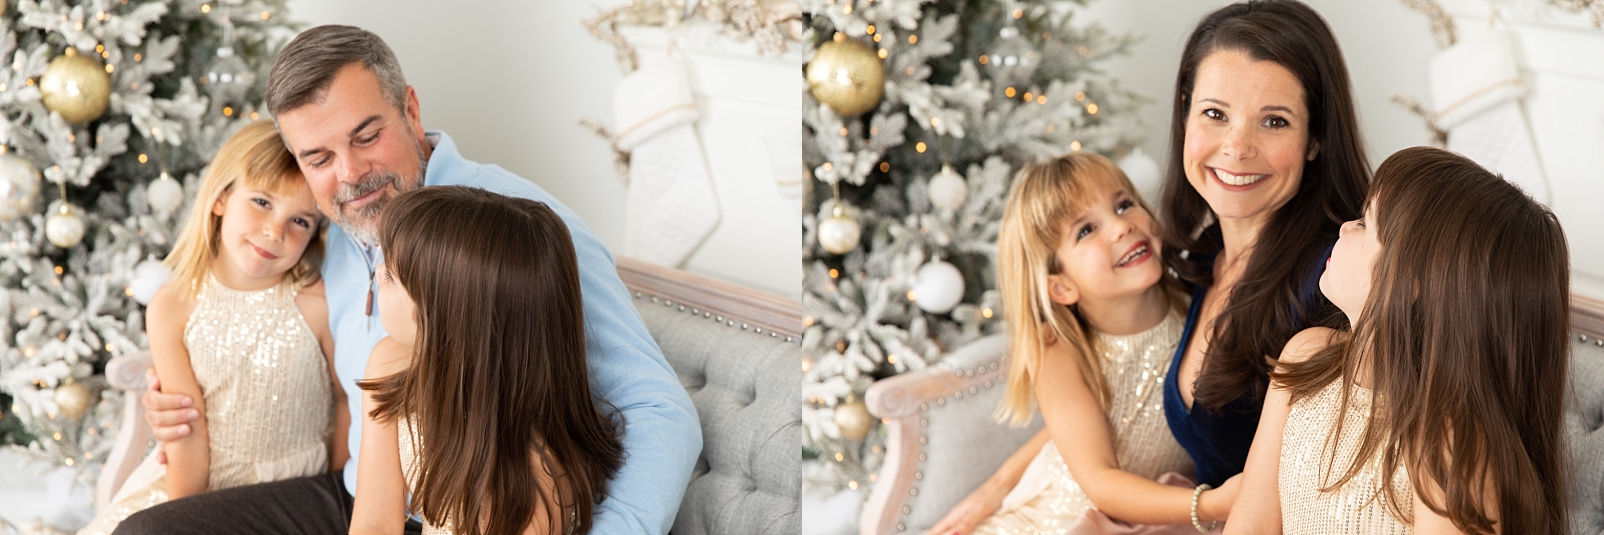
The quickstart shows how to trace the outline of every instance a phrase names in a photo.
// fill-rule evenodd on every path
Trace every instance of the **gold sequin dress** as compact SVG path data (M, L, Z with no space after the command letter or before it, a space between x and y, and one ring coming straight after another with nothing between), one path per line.
M293 301L301 287L288 280L272 288L250 292L229 289L210 276L197 294L197 306L185 326L183 338L193 372L205 399L210 459L207 489L213 490L314 475L328 471L327 443L332 427L332 396L325 358L315 335ZM131 473L108 507L103 508L80 535L110 533L127 516L168 500L164 465L157 463L154 451Z
M1103 374L1113 396L1108 418L1116 458L1122 470L1149 479L1157 479L1161 474L1188 470L1192 464L1190 458L1172 436L1165 418L1162 397L1164 380L1184 327L1181 316L1172 312L1158 325L1144 332L1124 336L1099 335L1097 347L1102 351ZM1065 533L1076 519L1094 506L1074 479L1054 443L1049 440L1028 466L1020 481L1004 499L999 510L976 527L975 534L1040 534Z
M410 489L415 487L417 481L420 443L415 430L409 419L403 418L398 420L398 451L404 480ZM422 523L422 535L452 535L450 523L444 526L435 526L425 519ZM570 514L565 529L564 534L573 534L577 525L576 509L569 509Z
M1346 414L1339 414L1342 380L1337 380L1313 395L1297 401L1291 408L1283 434L1278 477L1284 533L1311 534L1412 534L1412 524L1395 517L1388 509L1386 494L1382 492L1381 460L1379 455L1374 456L1355 477L1339 488L1329 492L1319 491L1341 477L1353 463L1372 402L1372 390L1353 386ZM1405 515L1412 515L1413 497L1408 474L1400 467L1389 480ZM1343 421L1343 433L1335 442L1335 465L1327 469L1332 457L1328 448L1339 417Z

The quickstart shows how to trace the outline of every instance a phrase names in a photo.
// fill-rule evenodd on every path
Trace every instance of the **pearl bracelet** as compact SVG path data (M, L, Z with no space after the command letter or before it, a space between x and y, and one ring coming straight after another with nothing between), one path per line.
M1195 529L1201 533L1207 533L1212 531L1217 525L1218 521L1212 521L1206 530L1199 520L1198 509L1199 499L1203 491L1212 489L1213 487L1205 483L1198 486L1194 491L1191 502L1191 520Z

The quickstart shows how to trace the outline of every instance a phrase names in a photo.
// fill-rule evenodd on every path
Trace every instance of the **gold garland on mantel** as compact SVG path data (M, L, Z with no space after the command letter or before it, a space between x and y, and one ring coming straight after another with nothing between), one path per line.
M583 21L584 26L591 34L615 48L616 57L626 74L637 69L638 59L634 47L619 34L619 25L674 27L687 20L701 19L722 25L726 35L739 41L752 41L762 56L778 56L786 51L785 40L800 41L803 28L800 4L791 0L630 0L628 4L603 11L597 17Z

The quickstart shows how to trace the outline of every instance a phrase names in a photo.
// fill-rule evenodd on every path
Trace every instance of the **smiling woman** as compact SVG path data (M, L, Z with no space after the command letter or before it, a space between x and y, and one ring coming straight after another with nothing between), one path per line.
M1341 222L1358 217L1370 175L1363 149L1343 56L1329 27L1316 12L1296 0L1236 3L1205 16L1188 39L1177 78L1163 208L1167 263L1195 288L1180 355L1166 378L1164 403L1171 430L1196 462L1199 482L1217 487L1242 470L1262 407L1262 397L1268 382L1266 356L1276 355L1294 334L1321 321L1340 321L1315 286Z

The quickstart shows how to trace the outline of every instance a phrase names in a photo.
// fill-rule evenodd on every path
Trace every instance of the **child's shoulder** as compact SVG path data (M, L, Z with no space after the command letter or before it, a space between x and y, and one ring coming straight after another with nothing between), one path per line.
M411 350L393 339L393 338L386 336L376 344L368 360L365 375L370 378L385 377L404 370L410 363Z
M1287 364L1302 362L1331 344L1334 337L1340 335L1341 331L1325 327L1311 327L1296 334L1286 343L1279 361Z
M190 316L194 311L198 303L195 295L184 295L174 286L174 282L170 281L158 289L147 305L146 314L146 324L174 325L180 327L187 323Z

